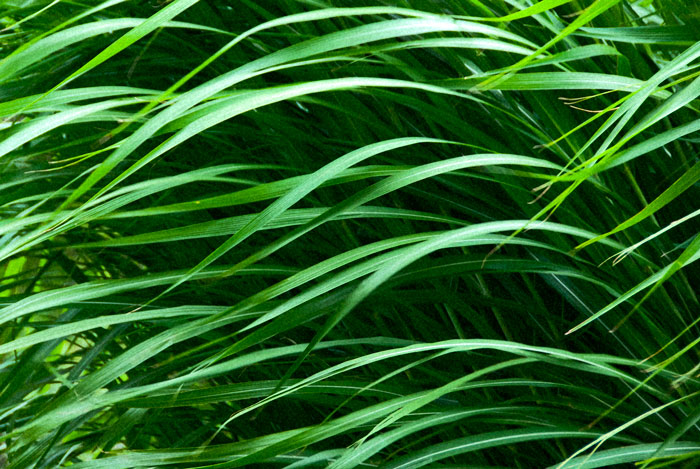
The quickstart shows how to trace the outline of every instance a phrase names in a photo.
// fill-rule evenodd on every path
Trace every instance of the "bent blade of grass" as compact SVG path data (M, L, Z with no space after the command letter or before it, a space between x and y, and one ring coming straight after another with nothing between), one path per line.
M294 372L312 351L315 344L320 342L337 324L361 302L382 284L402 269L419 259L435 251L449 247L459 240L490 233L503 228L503 222L494 222L469 226L437 235L432 239L424 241L419 244L401 249L400 255L382 265L368 278L363 281L348 297L340 309L327 320L324 325L316 334L306 350L297 359L280 381L282 385ZM527 221L519 228L514 229L521 229L525 226L539 227ZM266 319L264 315L253 324L256 324Z
M532 427L522 429L506 430L465 437L432 446L404 457L386 465L387 469L409 469L421 467L447 458L477 450L532 441L557 439L558 438L595 438L600 433L589 431L583 431L575 429L559 429L553 430L549 428Z
M430 15L429 17L383 21L333 33L296 44L250 62L201 85L173 100L173 104L143 125L114 153L103 162L73 193L64 203L62 208L76 200L96 184L134 150L149 138L159 129L195 105L221 91L258 74L264 70L319 54L370 42L409 35L415 35L432 32L458 31L480 33L510 39L529 44L518 35L489 26ZM346 11L339 11L337 16L346 16L353 13Z
M583 72L528 72L508 76L489 86L494 90L533 91L552 90L608 90L635 91L644 85L644 81L633 78L611 74ZM469 90L489 75L468 77L463 79L442 81L438 83L448 88L460 90ZM658 97L668 97L672 95L668 93L658 93Z
M636 311L641 307L643 303L669 279L673 275L690 262L693 258L700 254L700 235L696 235L696 237L674 262L668 267L670 267L659 280L657 280L653 286L644 296L640 301L636 303L632 309L618 324L615 329L616 329Z
M553 9L557 7L571 2L571 0L541 0L533 5L516 12L500 17L489 18L483 17L465 17L465 19L493 22L508 22L533 16Z
M689 45L698 41L700 38L697 33L690 28L682 26L676 26L665 25L663 26L645 26L623 27L586 27L580 28L580 32L575 34L585 37L637 44L657 44L661 43L684 44Z
M27 123L21 125L15 133L0 142L0 157L4 156L28 142L58 127L69 124L83 117L88 116L105 110L133 104L133 101L129 99L116 99L80 106L51 115L34 119Z
M148 19L130 18L117 18L115 19L106 19L73 27L48 36L34 43L25 49L6 58L0 64L0 83L11 80L21 71L62 49L81 42L93 37L112 33L119 30L131 28L132 31L143 25ZM183 28L214 32L225 32L217 29L189 23L169 21L161 22L158 27ZM22 112L31 109L32 105L46 97L50 96L54 90L44 95L41 95L30 102L26 108L21 109ZM89 68L93 68L100 64L96 64ZM63 86L68 83L67 81L60 86Z
M522 59L515 64L507 68L507 71L493 77L489 78L477 85L477 90L486 91L501 80L517 72L534 60L541 54L574 32L579 28L605 12L617 4L621 0L597 0L584 10L572 23L568 25L558 34L544 45L540 47L531 55Z
M108 60L158 28L162 27L169 21L198 2L200 0L175 0L137 26L131 29L85 64L47 92L44 96L48 95L52 92L61 88L77 78L95 68Z
M181 227L106 240L79 244L74 247L81 248L112 247L141 245L229 235L234 234L254 220L260 214L253 214L227 218ZM368 218L399 219L463 225L463 221L449 217L444 217L427 212L388 208L377 206L365 206L354 210L343 213L336 219L344 220ZM275 229L305 224L324 212L328 210L328 206L309 209L289 209L258 229L262 230Z
M147 99L157 91L124 86L95 86L90 87L62 90L58 90L45 98L41 102L42 106L51 106L63 104L72 104L80 101L127 95L143 96ZM31 95L33 96L24 97L1 103L0 104L0 116L4 117L8 117L20 112L42 111L42 108L32 108L28 106L37 100L41 95Z
M665 267L647 278L621 296L581 323L566 333L570 334L582 328L624 302L628 301L631 297L649 287L657 284L675 272L682 267L690 264L700 259L700 242L697 236L694 241L683 253L683 260L679 262L680 258L675 262Z
M558 469L562 469L566 467L572 467L571 463L575 458L589 449L593 448L592 452L584 458L584 462L595 454L600 446L608 440L621 432L625 429L645 419L650 416L658 414L663 410L678 404L694 397L699 393L692 393L692 394L676 399L656 407L648 411L643 413L612 430L600 436L590 443L582 447L556 466Z
M268 402L294 391L295 388L305 386L311 383L366 364L370 360L384 360L398 354L422 352L447 348L454 351L494 347L501 350L507 350L527 358L532 358L532 352L550 354L564 358L560 351L538 347L533 347L501 341L463 340L465 341L449 341L438 344L421 344L387 352L380 352L343 363L322 371L311 377L305 379L283 391L279 391L272 395L236 414L229 421L235 418L239 418L243 415ZM214 466L221 469L237 467L254 462L260 462L273 455L299 448L311 443L307 438L317 439L321 435L324 439L335 435L343 429L337 424L344 423L356 414L365 415L368 408L364 410L316 427L309 431L235 461ZM386 412L388 406L382 408L381 413L374 410L372 420L388 414L431 395L431 391L425 391L413 395L391 401L397 403ZM577 360L592 364L598 372L611 370L600 361L600 356L593 360L587 357L578 356ZM576 433L580 435L580 429ZM601 434L595 433L596 437ZM575 356L566 354L570 357Z
M342 171L367 159L378 154L400 148L421 143L454 143L442 140L425 138L399 138L367 146L349 153L337 159L304 178L303 182L273 203L195 266L181 279L168 288L162 295L166 294L228 252L241 242L269 223L323 183L335 176Z
M651 216L659 210L676 199L700 180L700 162L698 162L686 172L667 189L635 215L608 232L600 235L576 246L576 250L578 251L598 241L630 227L638 223Z
M99 394L95 393L85 394L83 391L89 380L83 380L73 388L72 392L55 401L53 405L45 409L40 416L17 429L7 437L19 436L21 440L30 441L43 435L50 429L69 421L91 411L129 399L149 394L155 391L188 383L227 373L265 361L279 358L299 353L306 344L299 344L262 350L238 357L205 370L188 373L176 378L131 388L127 388ZM359 344L396 347L407 343L408 341L380 337L376 338L353 339L325 342L323 348L330 348L346 346L354 346ZM126 362L124 355L134 355L128 352L121 355L120 360L113 360L109 365L119 363L121 368L134 366L134 364ZM178 328L182 333L186 329L192 330L195 323L201 334L202 320ZM96 373L92 373L90 381L94 381ZM106 366L99 371L101 375L107 367ZM173 344L160 344L166 347Z
M171 283L182 276L182 272L168 272L159 274L115 280L98 280L62 288L40 292L10 304L0 310L0 323L5 323L21 316L71 303L76 303L106 296L121 292L138 290ZM223 268L203 270L189 277L193 280L211 278L221 275L227 269ZM275 275L296 273L296 269L277 267L259 267L256 272ZM250 270L251 274L257 270Z
M641 246L652 240L683 223L696 217L700 216L700 209L699 209L678 220L673 221L663 228L650 235L644 239L625 249L617 253L614 257L613 265L617 264L628 256L628 255Z
M217 51L162 93L156 101L163 101L167 99L176 91L216 60L242 41L260 32L278 27L327 19L368 15L397 15L420 18L438 18L442 15L437 15L420 11L395 7L370 7L348 8L329 8L294 14L272 20L256 26L239 35ZM151 103L143 108L135 117L146 115L156 104ZM110 133L112 137L127 128L130 123L126 123Z
M592 455L588 456L579 456L569 461L562 469L594 469L605 467L616 466L622 464L638 463L656 455L663 443L650 443L648 444L639 444L598 451ZM677 442L666 447L658 456L665 456L682 455L687 453L700 451L700 445L693 442ZM551 466L547 469L554 469L558 466Z
M449 423L475 416L486 414L501 415L520 410L527 411L528 407L504 406L502 407L490 407L475 409L467 409L441 413L425 418L410 422L384 433L380 436L353 448L349 448L327 468L331 469L342 469L355 467L386 447L399 440L419 431L429 428L434 428L442 424Z

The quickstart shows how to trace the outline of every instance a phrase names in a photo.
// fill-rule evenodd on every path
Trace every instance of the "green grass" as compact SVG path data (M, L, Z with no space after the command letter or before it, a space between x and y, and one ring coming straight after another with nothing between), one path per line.
M288 467L499 468L696 467L700 464L699 300L700 216L700 3L681 0L403 0L399 2L324 0L249 1L173 0L168 2L8 0L0 3L0 436L0 468Z

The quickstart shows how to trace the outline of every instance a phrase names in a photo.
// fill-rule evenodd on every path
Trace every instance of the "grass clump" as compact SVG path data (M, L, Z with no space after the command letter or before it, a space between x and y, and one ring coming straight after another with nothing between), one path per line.
M698 320L698 183L699 9L681 0L404 1L388 6L381 2L257 1L83 2L31 0L1 3L0 128L0 429L6 468L263 467L523 467L696 467L700 460L697 364Z

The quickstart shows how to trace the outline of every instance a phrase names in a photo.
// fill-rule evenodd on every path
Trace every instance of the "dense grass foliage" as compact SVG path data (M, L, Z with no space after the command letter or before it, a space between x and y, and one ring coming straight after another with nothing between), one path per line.
M500 467L504 468L699 467L700 463L699 301L700 215L700 3L682 0L366 0L247 0L95 1L6 0L0 3L0 337L0 468L305 467Z

